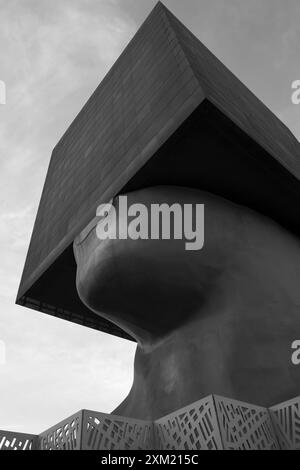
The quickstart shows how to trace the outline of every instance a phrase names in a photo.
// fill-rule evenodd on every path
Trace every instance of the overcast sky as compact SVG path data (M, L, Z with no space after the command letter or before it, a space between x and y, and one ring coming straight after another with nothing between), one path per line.
M15 298L36 213L52 149L87 99L112 65L156 2L150 0L0 0L0 79L7 83L7 104L0 106L0 339L6 345L6 362L0 365L0 429L39 433L82 407L110 413L126 396L132 383L135 345L130 342L14 305ZM165 0L165 4L261 99L283 120L300 140L300 106L291 103L291 82L300 78L300 0Z

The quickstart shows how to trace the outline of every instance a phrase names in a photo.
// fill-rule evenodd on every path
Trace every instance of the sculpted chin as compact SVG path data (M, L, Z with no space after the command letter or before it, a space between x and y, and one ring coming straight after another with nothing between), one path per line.
M150 209L151 203L205 204L205 243L200 251L185 250L185 240L99 239L96 233L96 226L78 236L74 242L74 251L77 264L77 290L81 299L88 308L124 329L137 341L137 347L134 368L134 381L128 396L113 413L141 419L156 419L212 393L264 406L270 406L299 395L300 386L300 370L291 362L291 345L300 331L300 244L297 238L272 220L244 207L209 193L190 188L162 186L147 188L127 194L128 204L141 203ZM118 197L113 203L118 211Z

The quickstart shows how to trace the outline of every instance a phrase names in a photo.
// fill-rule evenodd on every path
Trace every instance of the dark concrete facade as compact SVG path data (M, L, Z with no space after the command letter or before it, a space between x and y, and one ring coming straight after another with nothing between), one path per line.
M300 195L300 151L298 142L284 125L184 27L160 2L155 8L54 149L49 168L34 228L17 300L20 304L97 329L129 338L121 329L90 311L79 299L75 287L76 266L72 250L72 241L95 215L96 207L121 192L160 184L196 187L214 193L268 215L296 233L300 233L298 206Z

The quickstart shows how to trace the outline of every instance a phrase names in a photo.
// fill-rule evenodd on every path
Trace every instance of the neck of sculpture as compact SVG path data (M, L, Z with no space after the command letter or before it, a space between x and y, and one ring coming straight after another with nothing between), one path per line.
M252 259L236 265L224 272L214 290L192 315L187 315L187 321L171 331L163 337L141 340L137 347L135 360L134 381L130 394L113 413L141 419L156 419L181 408L210 394L220 395L258 405L267 406L298 396L300 387L299 371L291 362L291 344L296 338L296 331L300 332L300 315L297 307L300 303L300 294L295 295L294 280L281 270L290 269L285 263L281 264L280 276L271 264L266 266L263 259Z

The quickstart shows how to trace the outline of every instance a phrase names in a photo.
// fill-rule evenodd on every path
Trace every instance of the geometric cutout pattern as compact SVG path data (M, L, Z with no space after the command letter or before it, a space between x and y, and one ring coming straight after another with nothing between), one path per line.
M268 410L265 408L217 396L214 397L216 408L224 450L279 450L279 446Z
M152 448L153 438L153 423L149 421L136 420L97 412L84 410L83 415L82 449L93 450L147 450Z
M40 434L39 439L39 450L79 450L81 445L80 436L81 432L82 416L82 411L73 415L55 426Z
M270 408L270 412L279 442L280 446L282 450L300 450L300 396L294 399Z
M214 395L209 396L159 419L153 422L129 418L87 410L82 410L37 436L12 432L0 431L0 450L135 450L259 450L300 449L300 397L273 407L269 409Z
M0 431L0 450L32 450L37 449L37 440L38 436L34 435L14 432Z
M218 426L213 397L210 396L162 418L154 422L154 430L155 448L159 450L215 450L222 449L222 444Z

